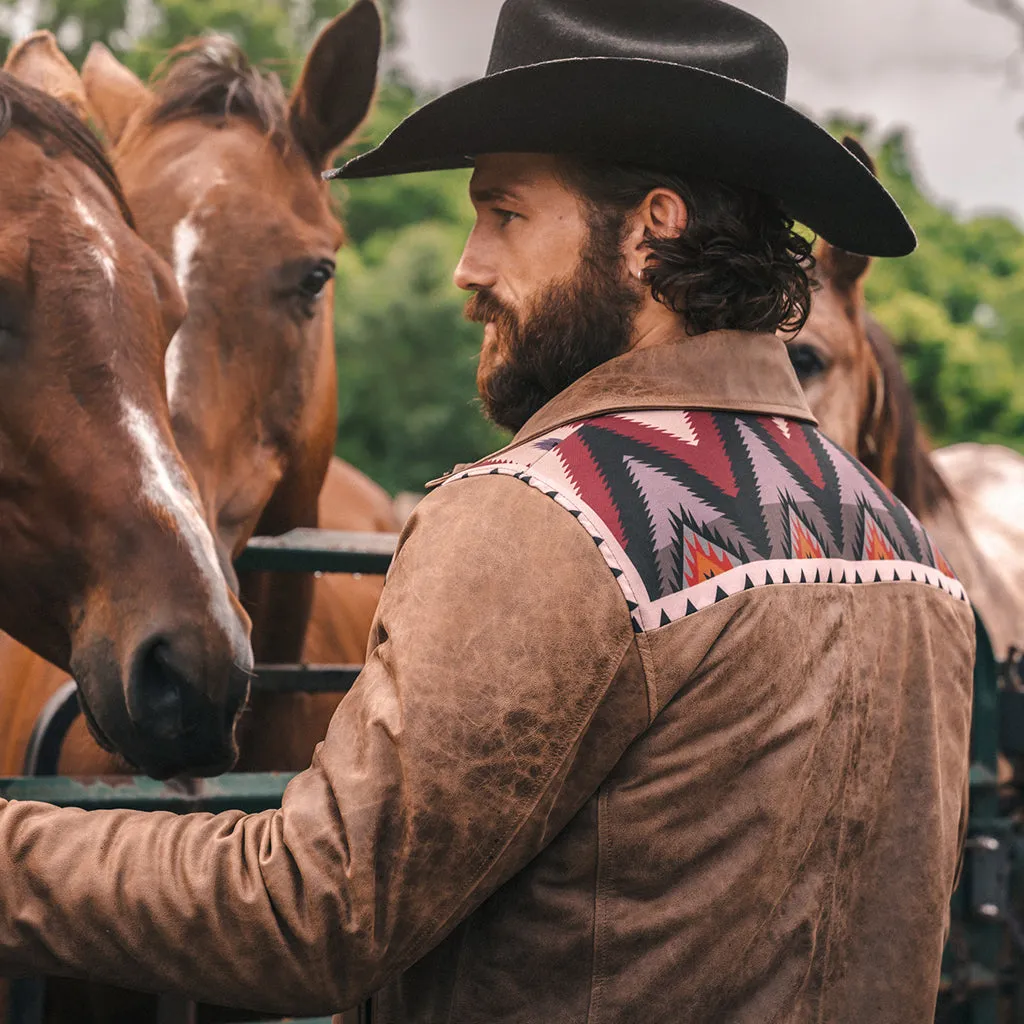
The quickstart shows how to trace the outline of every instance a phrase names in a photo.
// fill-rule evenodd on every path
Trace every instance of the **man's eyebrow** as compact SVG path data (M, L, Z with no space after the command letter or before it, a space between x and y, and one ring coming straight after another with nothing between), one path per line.
M489 188L472 187L470 191L471 199L476 203L485 203L505 201L522 202L522 195L513 188L496 186Z

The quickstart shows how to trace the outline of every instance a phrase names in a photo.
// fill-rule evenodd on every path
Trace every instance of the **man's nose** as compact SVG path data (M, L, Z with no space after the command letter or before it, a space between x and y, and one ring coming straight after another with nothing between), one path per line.
M453 279L455 286L462 290L471 291L479 291L483 289L493 287L496 282L496 276L493 270L484 258L475 231L470 235L464 248L462 255L453 275Z

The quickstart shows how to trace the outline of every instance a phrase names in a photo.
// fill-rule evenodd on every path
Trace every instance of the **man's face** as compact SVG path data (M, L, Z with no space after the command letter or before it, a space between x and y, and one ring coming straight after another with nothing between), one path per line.
M585 203L559 180L556 157L532 154L498 154L479 157L469 191L478 217L454 277L459 287L476 293L467 306L468 318L486 324L477 383L487 414L497 424L516 431L544 404L591 369L628 349L642 292L631 284L621 258L618 228L592 228Z

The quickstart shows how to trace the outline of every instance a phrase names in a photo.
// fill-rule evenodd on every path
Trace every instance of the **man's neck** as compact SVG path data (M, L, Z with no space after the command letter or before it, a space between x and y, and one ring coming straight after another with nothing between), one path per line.
M631 350L655 347L659 345L677 343L685 339L687 335L683 318L652 298L640 311L635 320Z

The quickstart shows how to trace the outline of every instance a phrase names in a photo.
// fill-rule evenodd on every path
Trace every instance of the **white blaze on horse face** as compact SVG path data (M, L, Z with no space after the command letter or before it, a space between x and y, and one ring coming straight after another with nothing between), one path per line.
M213 538L176 460L162 439L152 418L125 396L121 396L122 422L135 444L140 460L141 494L150 505L169 515L176 527L183 544L207 584L212 618L219 624L234 647L242 651L247 643L244 629L229 600L227 584L216 551Z
M96 215L80 197L74 196L74 203L75 209L84 225L99 237L99 243L91 246L91 256L100 267L111 288L115 287L116 277L116 246L113 239Z
M217 171L207 186L200 189L188 212L175 226L172 233L172 256L173 268L178 285L187 302L189 298L190 288L194 283L198 254L203 237L199 224L199 220L204 202L214 189L227 183L226 177ZM173 413L179 395L184 362L184 351L188 318L172 338L165 356L165 372L169 405Z
M195 211L191 210L188 215L175 226L172 237L173 269L180 289L187 302L195 257L201 241L201 235L195 221ZM165 372L169 406L174 410L179 391L183 365L184 323L172 338L165 355Z

